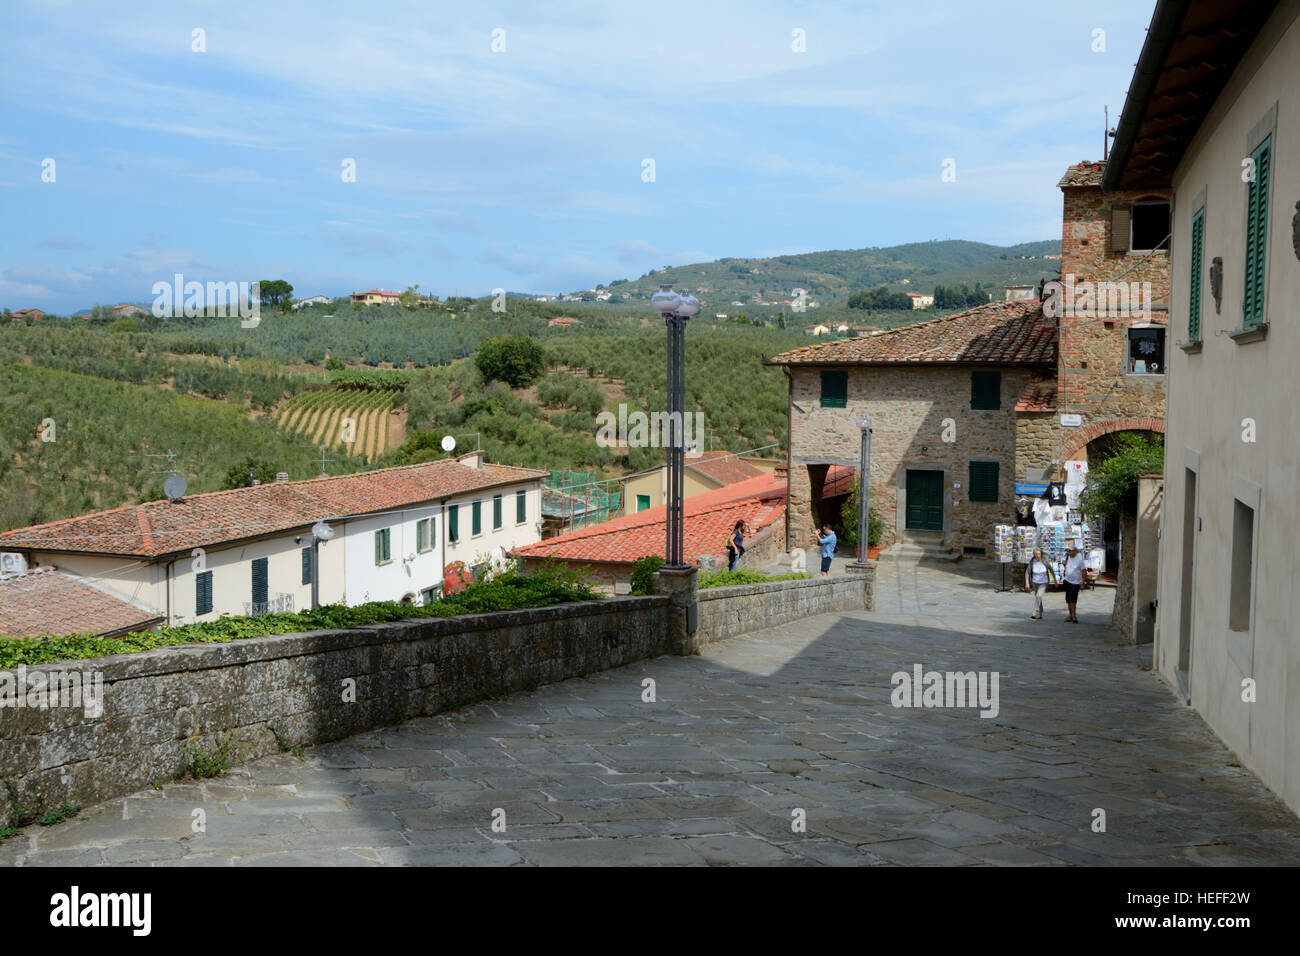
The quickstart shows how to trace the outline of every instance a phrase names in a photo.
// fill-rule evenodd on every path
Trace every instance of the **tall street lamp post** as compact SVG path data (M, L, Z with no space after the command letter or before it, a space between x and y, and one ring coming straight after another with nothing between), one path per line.
M869 416L863 415L857 418L856 423L861 433L861 444L858 497L859 497L857 562L860 566L868 561L869 511L870 486L869 482L870 456L872 425Z
M663 315L667 327L668 461L668 509L666 535L666 567L679 569L685 566L683 558L684 432L685 402L684 365L684 334L688 319L699 311L700 304L696 297L673 292L670 285L664 285L651 299L652 306Z

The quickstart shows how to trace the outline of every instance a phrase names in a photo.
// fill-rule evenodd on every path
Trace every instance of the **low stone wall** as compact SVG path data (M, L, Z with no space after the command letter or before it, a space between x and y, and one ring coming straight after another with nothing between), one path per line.
M874 562L867 570L831 576L705 589L698 592L698 630L694 636L698 645L729 638L758 629L779 625L814 615L851 610L871 610L873 606Z
M92 660L72 661L24 668L27 687L52 680L51 675L78 673L82 680L102 681L101 714L93 706L0 707L0 782L17 786L20 805L40 813L70 799L86 806L171 779L189 759L192 747L210 755L227 734L239 739L238 760L250 759L290 747L334 741L352 734L683 649L668 626L670 599L659 594L479 615L380 624L369 627L273 636L212 645L190 645ZM10 813L8 786L0 786L0 825Z

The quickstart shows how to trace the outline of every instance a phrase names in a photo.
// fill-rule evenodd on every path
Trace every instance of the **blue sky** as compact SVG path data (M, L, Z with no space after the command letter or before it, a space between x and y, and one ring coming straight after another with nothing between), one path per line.
M1100 0L1091 4L916 0L909 2L460 3L400 2L7 2L7 57L0 102L0 306L70 312L97 303L150 302L153 283L179 273L202 282L286 277L299 296L418 284L437 295L567 291L692 261L957 238L1004 244L1059 237L1061 201L1056 182L1069 163L1101 157L1104 104L1118 117L1153 5L1152 0ZM954 160L956 181L941 181L945 159ZM41 181L45 159L54 159L54 182ZM643 181L643 160L654 159L654 182ZM355 160L356 182L341 177L347 159Z

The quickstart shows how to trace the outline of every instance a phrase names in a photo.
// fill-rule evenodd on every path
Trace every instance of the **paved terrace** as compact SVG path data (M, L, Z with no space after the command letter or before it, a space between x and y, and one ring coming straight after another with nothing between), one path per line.
M1030 621L1027 594L993 592L998 566L963 561L952 567L881 565L874 613L827 615L711 646L699 658L662 658L310 749L302 761L288 754L265 758L206 782L169 784L89 809L82 819L51 828L34 827L0 845L0 863L36 865L824 864L828 865L1300 864L1300 823L1144 665L1150 649L1124 646L1108 624L1112 591L1084 591L1080 625L1065 624L1062 596L1054 593L1046 621ZM1000 714L988 720L974 710L894 709L889 676L916 663L931 669L1000 671ZM1091 831L1094 807L1106 810L1106 833ZM642 702L642 680L656 681L657 703ZM794 810L806 811L807 832L791 832ZM191 832L195 808L206 813L206 833ZM495 808L505 810L505 833L491 829Z

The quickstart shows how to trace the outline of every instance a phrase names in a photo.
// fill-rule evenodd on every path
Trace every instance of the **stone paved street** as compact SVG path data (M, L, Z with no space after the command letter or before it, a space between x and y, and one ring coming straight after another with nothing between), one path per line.
M0 845L0 863L182 865L674 864L1209 865L1300 864L1300 823L1149 670L1149 648L1124 647L1108 624L1112 591L1085 591L1080 600L1081 625L1066 624L1061 594L1051 594L1046 621L1030 621L1027 594L993 592L998 566L966 561L950 566L881 564L874 611L822 616L711 646L699 657L658 659L306 750L303 761L289 754L258 760L211 781L170 784L90 809L79 819L51 828L34 827ZM915 665L938 671L998 671L1001 712L990 720L973 709L892 708L890 675ZM642 702L642 680L655 680L657 702ZM192 833L193 810L206 814L206 833ZM1091 830L1096 807L1106 811L1105 833ZM493 812L504 811L505 832L493 832ZM791 829L798 809L806 815L806 833Z

